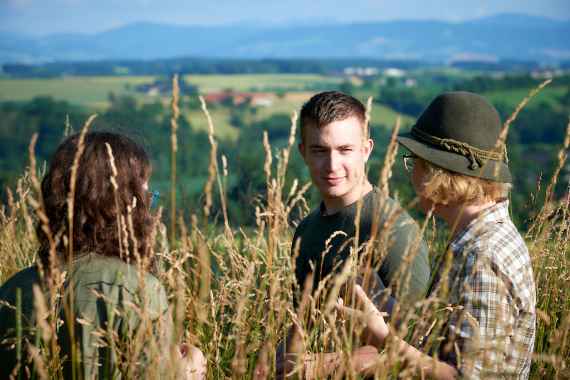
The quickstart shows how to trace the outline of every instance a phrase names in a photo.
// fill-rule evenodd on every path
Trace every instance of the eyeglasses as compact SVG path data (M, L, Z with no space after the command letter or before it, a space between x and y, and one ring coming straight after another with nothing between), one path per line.
M157 206L160 196L160 195L159 191L155 191L157 190L153 191L148 191L148 192L151 197L150 208L153 208Z
M404 154L402 158L403 158L403 163L406 171L411 173L413 170L415 159L417 156L413 154Z

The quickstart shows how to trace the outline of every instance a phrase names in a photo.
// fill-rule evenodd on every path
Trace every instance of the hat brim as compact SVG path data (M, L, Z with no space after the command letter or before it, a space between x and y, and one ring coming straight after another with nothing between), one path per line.
M451 171L470 176L499 182L512 183L512 177L508 167L503 161L487 160L483 166L473 169L470 168L471 162L467 157L456 153L446 151L441 149L416 140L410 133L403 133L396 138L398 142L407 149L419 157L435 165Z

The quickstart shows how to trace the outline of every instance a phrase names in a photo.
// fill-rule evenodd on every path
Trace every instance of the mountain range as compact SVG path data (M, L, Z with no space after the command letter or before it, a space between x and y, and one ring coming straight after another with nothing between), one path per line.
M97 34L61 34L34 38L12 33L0 33L0 63L41 63L57 61L82 61L128 59L155 59L181 57L198 57L247 59L268 58L357 58L412 60L436 62L518 60L529 60L544 63L553 63L570 60L570 20L558 20L521 14L501 14L495 16L460 22L410 20L343 24L336 23L275 26L248 24L221 26L187 26L156 24L144 22L131 24Z

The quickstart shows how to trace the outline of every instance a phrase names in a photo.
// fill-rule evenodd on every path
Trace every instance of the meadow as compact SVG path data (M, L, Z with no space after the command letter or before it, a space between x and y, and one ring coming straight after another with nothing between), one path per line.
M528 92L528 89L513 89L509 90L492 91L485 94L492 102L501 102L514 109L521 99L525 97ZM546 88L538 94L532 102L536 104L545 103L555 108L558 107L557 99L566 94L568 90L568 86L550 86Z
M96 110L108 106L108 98L110 93L117 95L129 95L137 97L141 101L152 101L153 97L138 93L134 90L134 86L151 82L157 77L147 76L96 76L80 77L66 76L54 78L33 78L29 79L9 78L0 78L0 101L26 101L38 96L51 96L56 99L66 101ZM273 75L188 75L184 77L187 83L199 86L202 94L230 89L235 91L254 92L273 92L277 91L292 92L304 91L309 87L335 87L341 82L341 78L328 77L320 75L300 75L277 74Z
M293 306L293 292L303 292L294 285L294 269L290 244L293 228L309 210L307 199L308 184L296 178L288 178L288 172L296 137L296 125L293 119L287 146L271 147L268 139L258 142L266 153L264 160L259 162L257 170L265 175L265 187L255 204L242 205L256 218L254 226L247 228L232 226L225 210L228 173L217 149L218 131L226 119L207 109L201 115L192 110L191 119L201 118L209 137L211 157L208 178L204 181L201 207L194 209L170 208L169 225L163 224L157 230L156 254L162 264L158 275L166 286L175 318L178 337L198 345L208 358L208 379L235 378L254 378L255 367L273 373L276 348L293 322L303 331L301 350L311 352L338 351L343 353L338 377L357 379L348 353L359 343L359 333L364 326L357 320L346 320L334 312L334 301L341 291L341 282L333 281L313 297L304 297L299 309ZM555 162L551 177L543 179L542 190L534 195L542 200L529 200L535 207L530 225L524 236L530 250L537 287L538 320L531 379L562 379L570 377L570 197L556 198L553 190L559 183L559 175L565 164L570 137L569 132L552 153ZM39 202L38 181L41 171L31 155L29 168L24 172L0 211L0 282L36 260L37 245L34 230L43 211ZM398 317L405 321L396 333L413 344L429 329L435 338L429 340L426 351L438 344L437 335L445 305L436 299L429 298L406 310L399 310ZM56 343L57 316L53 308L47 307L42 312L44 333L27 347L32 354L36 378L59 378L61 362ZM417 370L400 361L396 348L389 345L378 357L377 379L420 377ZM429 218L418 220L433 256L439 254L445 246L447 232ZM150 361L156 364L160 357L150 335L145 341L141 335L133 349L121 357L126 370L137 364L146 341L150 343ZM390 190L392 170L396 157L396 147L392 140L376 176L380 188ZM350 283L358 274L363 262L354 254L342 277ZM371 116L388 115L392 123L396 118L396 112L374 106ZM296 109L302 100L285 98L289 103L280 110ZM257 81L245 76L239 85L244 90ZM46 302L57 292L62 283L51 286ZM89 80L80 91L90 100ZM67 96L69 87L61 86L61 96ZM170 185L176 189L175 166ZM2 93L7 94L5 84L7 80L0 80ZM217 77L211 89L225 81ZM84 104L99 104L96 97ZM380 230L377 241L387 238ZM125 88L122 81L116 88Z
M160 102L168 105L168 95L150 95L134 90L137 85L152 83L158 77L146 76L103 76L19 79L11 78L0 78L0 102L12 101L17 102L24 102L40 96L49 97L79 106L90 112L100 112L108 108L110 104L109 95L134 97L138 103L147 103ZM258 115L252 117L252 121L260 120L275 114L289 114L295 110L318 89L335 88L342 82L341 78L307 74L291 75L287 74L253 75L188 75L183 78L188 84L198 86L200 93L204 95L214 92L229 90L237 92L279 92L282 96L275 97L271 106L261 108ZM231 122L231 111L229 107L220 106L211 108L211 114L217 125L218 137L235 140L240 131ZM197 130L208 131L207 121L199 107L193 108L184 107L182 112ZM388 125L392 125L398 115L386 108L384 112L374 114Z

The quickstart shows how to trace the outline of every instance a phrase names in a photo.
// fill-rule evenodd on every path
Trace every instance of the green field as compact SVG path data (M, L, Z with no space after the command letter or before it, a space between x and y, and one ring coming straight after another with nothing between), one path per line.
M547 103L552 106L557 107L558 105L558 99L568 92L570 89L568 86L556 86L555 81L545 88L531 100L528 106L530 107L534 107L543 102ZM495 91L484 94L494 103L504 103L510 106L514 109L529 93L530 89L512 89L514 90Z
M20 79L0 78L0 102L9 101L27 101L38 96L48 96L87 108L94 111L103 110L109 105L109 94L134 96L139 102L169 101L169 96L152 96L136 92L133 87L141 84L153 82L157 77L141 76L120 77L103 76L101 77L68 77L44 79ZM291 115L294 111L298 111L303 103L314 93L321 90L338 88L343 81L342 77L304 74L300 75L288 74L253 74L249 75L186 75L184 78L187 83L198 86L200 93L205 94L229 89L242 92L265 92L279 94L268 107L258 107L251 119L252 123L277 114ZM234 139L238 136L240 130L230 125L230 110L226 107L209 105L218 137ZM554 82L534 98L528 106L532 107L544 102L558 107L558 99L568 91L568 86L558 85ZM504 91L496 91L485 94L492 102L502 102L513 108L527 95L530 89L515 89ZM388 107L376 104L372 108L372 123L381 124L390 128L395 124L398 114ZM199 109L182 109L183 114L196 129L207 130L207 120ZM369 94L357 88L354 94L364 102ZM412 123L413 119L404 115L401 120L403 125Z
M104 110L109 104L109 94L134 96L140 102L162 101L166 103L170 98L163 96L150 96L134 91L134 86L154 81L155 77L149 76L133 77L69 77L46 79L18 79L0 78L0 102L9 101L27 101L38 96L48 96L84 107L90 110ZM330 77L319 75L296 75L282 74L280 75L188 75L184 77L187 83L197 85L201 94L205 94L230 89L243 92L271 92L278 93L282 96L275 96L271 105L266 107L259 107L251 119L252 122L259 121L276 114L291 115L294 111L298 112L302 104L317 91L338 88L343 79L339 77ZM240 130L230 125L230 110L226 107L209 105L217 136L221 138L236 139ZM398 114L386 107L379 105L374 105L371 122L391 127L395 124ZM207 120L201 110L191 109L182 109L182 113L194 128L201 130L208 130ZM411 118L403 117L401 122L409 122Z
M188 75L184 77L187 83L193 84L199 86L201 92L205 93L227 89L238 91L266 92L285 91L303 91L317 87L333 89L338 87L343 80L341 77L333 77L320 75L304 74L252 74L250 75Z
M239 129L231 125L230 120L230 111L225 108L217 108L209 110L214 126L215 135L220 138L235 140L239 134ZM200 110L182 110L182 114L188 121L195 130L208 131L208 122L204 113Z
M0 78L0 102L7 101L26 101L38 96L49 96L72 103L96 109L104 108L108 103L108 95L112 92L118 95L132 95L143 101L149 101L155 98L135 92L132 87L140 84L152 82L155 78L150 76L130 77L70 77L43 79L16 79ZM341 78L316 75L193 75L184 77L188 83L198 85L202 94L227 89L238 91L300 91L312 88L335 88L341 83Z
M56 99L66 101L75 104L94 109L100 109L105 108L108 104L108 97L111 92L117 95L135 95L135 92L128 88L144 83L150 82L155 78L151 77L62 77L64 78L42 79L0 79L0 102L7 101L27 101L38 96L50 96Z

